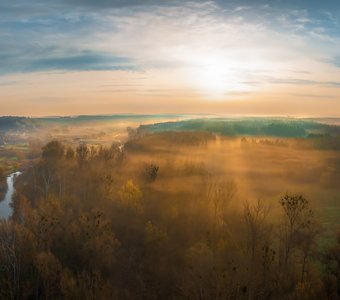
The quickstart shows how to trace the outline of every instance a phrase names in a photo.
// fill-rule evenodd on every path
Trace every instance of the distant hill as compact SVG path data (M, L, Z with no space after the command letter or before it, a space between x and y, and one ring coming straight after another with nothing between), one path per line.
M35 118L36 121L42 124L77 124L97 122L111 122L128 120L144 122L143 121L152 119L155 120L160 119L158 120L171 119L179 119L188 118L183 115L165 114L116 114L114 115L83 115L75 116L53 117L47 117Z
M227 136L266 136L303 138L310 137L333 136L340 137L340 126L329 125L309 120L294 119L250 118L232 119L218 118L212 119L198 119L172 122L158 123L150 125L141 125L139 129L143 131L151 132L174 131L205 131Z
M161 114L118 114L116 115L89 115L71 116L41 117L31 118L27 117L7 116L0 117L0 132L11 130L24 130L37 128L52 125L77 125L94 123L101 122L118 122L126 120L126 121L141 122L141 123L150 120L164 120L181 119L188 118L183 115Z
M4 117L0 117L0 133L2 130L2 132L10 130L21 130L32 129L37 128L38 124L36 120L32 118L23 117L3 116Z

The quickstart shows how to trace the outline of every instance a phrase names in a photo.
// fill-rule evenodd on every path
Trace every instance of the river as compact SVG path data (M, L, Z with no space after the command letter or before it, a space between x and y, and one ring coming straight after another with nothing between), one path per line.
M21 172L14 172L7 177L7 191L3 200L1 201L0 202L0 219L5 219L12 215L12 207L10 206L11 200L12 202L12 197L15 191L14 184L15 178L21 174Z

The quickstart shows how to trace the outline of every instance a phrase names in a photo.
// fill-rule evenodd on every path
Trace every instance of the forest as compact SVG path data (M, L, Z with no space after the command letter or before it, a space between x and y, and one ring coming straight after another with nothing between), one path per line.
M248 136L244 137L223 136L207 131L181 131L149 132L129 128L129 138L123 145L117 142L107 145L75 144L53 140L45 144L37 157L27 164L16 182L16 193L12 203L13 213L9 219L0 221L0 299L232 299L340 299L340 235L339 231L340 191L340 156L337 150L321 149L308 139Z

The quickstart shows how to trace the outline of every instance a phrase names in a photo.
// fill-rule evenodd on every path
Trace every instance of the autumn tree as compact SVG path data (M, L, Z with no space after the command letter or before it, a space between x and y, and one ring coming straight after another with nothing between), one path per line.
M72 147L68 147L66 151L65 156L66 160L73 160L75 157L75 152Z
M321 262L322 260L324 270L323 281L325 291L326 299L340 299L340 231L337 235L335 243L328 247L321 255Z
M118 193L119 197L119 203L124 207L128 208L128 209L137 213L142 213L143 211L143 206L141 201L142 201L143 194L140 189L136 184L134 184L132 180L129 180L122 186Z
M160 167L156 164L152 163L148 164L147 164L143 167L142 174L143 179L147 182L152 182L156 180L158 174L159 168Z
M53 140L45 145L42 149L42 158L47 161L54 161L62 159L64 155L64 147L61 142L60 142L57 140Z
M83 143L82 143L76 148L76 152L79 165L81 166L85 163L88 158L90 151L87 145Z

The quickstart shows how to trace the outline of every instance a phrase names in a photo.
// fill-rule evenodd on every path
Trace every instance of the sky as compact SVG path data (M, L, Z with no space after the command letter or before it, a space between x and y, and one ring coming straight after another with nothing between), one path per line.
M205 113L230 115L321 116L340 116L340 0L232 0L228 1L140 0L0 0L0 115L17 115L32 116L130 113Z

